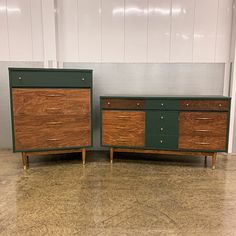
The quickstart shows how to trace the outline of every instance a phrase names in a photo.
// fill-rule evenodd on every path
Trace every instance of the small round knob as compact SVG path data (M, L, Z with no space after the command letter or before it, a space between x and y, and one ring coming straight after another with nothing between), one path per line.
M164 117L162 116L159 118L164 119Z
M141 105L139 104L141 103L137 103L137 106Z
M86 80L84 79L86 78L82 78L82 81Z
M110 105L110 102L107 102L108 105Z
M22 80L22 77L17 78L20 80Z
M187 103L186 105L188 108L189 104L189 103Z
M163 143L163 140L160 140L160 143Z
M165 128L160 128L161 131L165 130L163 129Z
M222 104L220 102L219 107L222 107Z
M161 106L164 106L164 103L161 103Z

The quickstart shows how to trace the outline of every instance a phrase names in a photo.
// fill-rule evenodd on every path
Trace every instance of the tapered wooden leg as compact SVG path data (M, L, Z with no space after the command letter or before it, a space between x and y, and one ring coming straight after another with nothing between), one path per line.
M113 149L114 148L110 147L110 163L113 163L113 153L114 155Z
M217 153L214 153L212 157L212 169L213 171L216 167L216 159Z
M82 159L83 165L85 165L86 155L86 149L84 148L82 148Z
M207 164L207 156L205 156L205 162L204 163L206 167Z
M22 152L22 161L24 170L28 169L29 167L29 159L26 153L24 152Z

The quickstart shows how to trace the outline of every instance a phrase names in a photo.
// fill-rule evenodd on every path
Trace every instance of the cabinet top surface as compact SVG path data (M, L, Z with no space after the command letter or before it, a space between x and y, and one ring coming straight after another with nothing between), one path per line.
M112 98L123 99L121 98L130 99L210 99L214 100L223 99L227 100L231 99L230 97L219 95L182 95L138 95L140 96L132 95L103 95L105 96L100 96L101 99L108 98Z
M38 72L36 71L44 72L42 71L49 72L58 72L56 71L61 72L59 71L64 72L90 72L90 73L94 70L86 69L65 69L49 68L22 68L8 67L9 71L25 71Z

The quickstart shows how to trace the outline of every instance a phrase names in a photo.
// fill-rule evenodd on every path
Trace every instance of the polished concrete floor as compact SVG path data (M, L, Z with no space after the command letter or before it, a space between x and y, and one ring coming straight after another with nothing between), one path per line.
M236 235L236 156L219 156L216 170L212 171L210 167L210 157L208 161L208 167L204 167L204 158L198 157L177 157L130 154L115 154L114 164L109 164L107 152L88 152L87 164L82 167L80 154L74 154L59 156L30 157L30 169L25 172L22 168L20 156L3 149L0 154L0 235L58 235L92 235L131 235L144 235L148 236L159 235Z

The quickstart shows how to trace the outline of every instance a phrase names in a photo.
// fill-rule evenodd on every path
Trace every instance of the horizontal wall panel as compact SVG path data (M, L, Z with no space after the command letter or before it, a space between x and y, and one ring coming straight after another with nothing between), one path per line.
M10 60L9 56L9 52L8 35L7 16L7 11L6 0L0 0L0 61L6 61Z
M218 16L217 29L216 42L215 57L215 61L218 62L229 62L230 52L231 34L232 14L233 0L219 0Z
M194 21L195 0L172 0L172 17L171 40L171 56L170 61L173 62L190 62L192 61L193 51L193 43Z
M196 62L214 62L215 56L216 38L217 20L218 4L218 0L196 0L195 8L195 12L194 35L194 40L193 61Z
M101 62L101 6L100 1L102 0L78 0L78 23L79 25L78 30L79 52L79 61L84 62Z
M171 15L171 0L149 0L148 5L148 58L148 62L169 62L170 56L170 37Z
M124 0L102 0L102 62L123 62L124 60Z
M62 61L69 62L78 61L78 7L78 1L76 0L64 1L66 0L58 0L57 2L58 14L58 46L59 53L58 51L59 60Z
M30 0L7 0L8 23L9 38L10 58L13 61L32 61L33 59L32 42L31 21L31 17Z
M147 0L126 0L125 3L125 62L146 62L147 60L147 22L148 24L147 17Z

